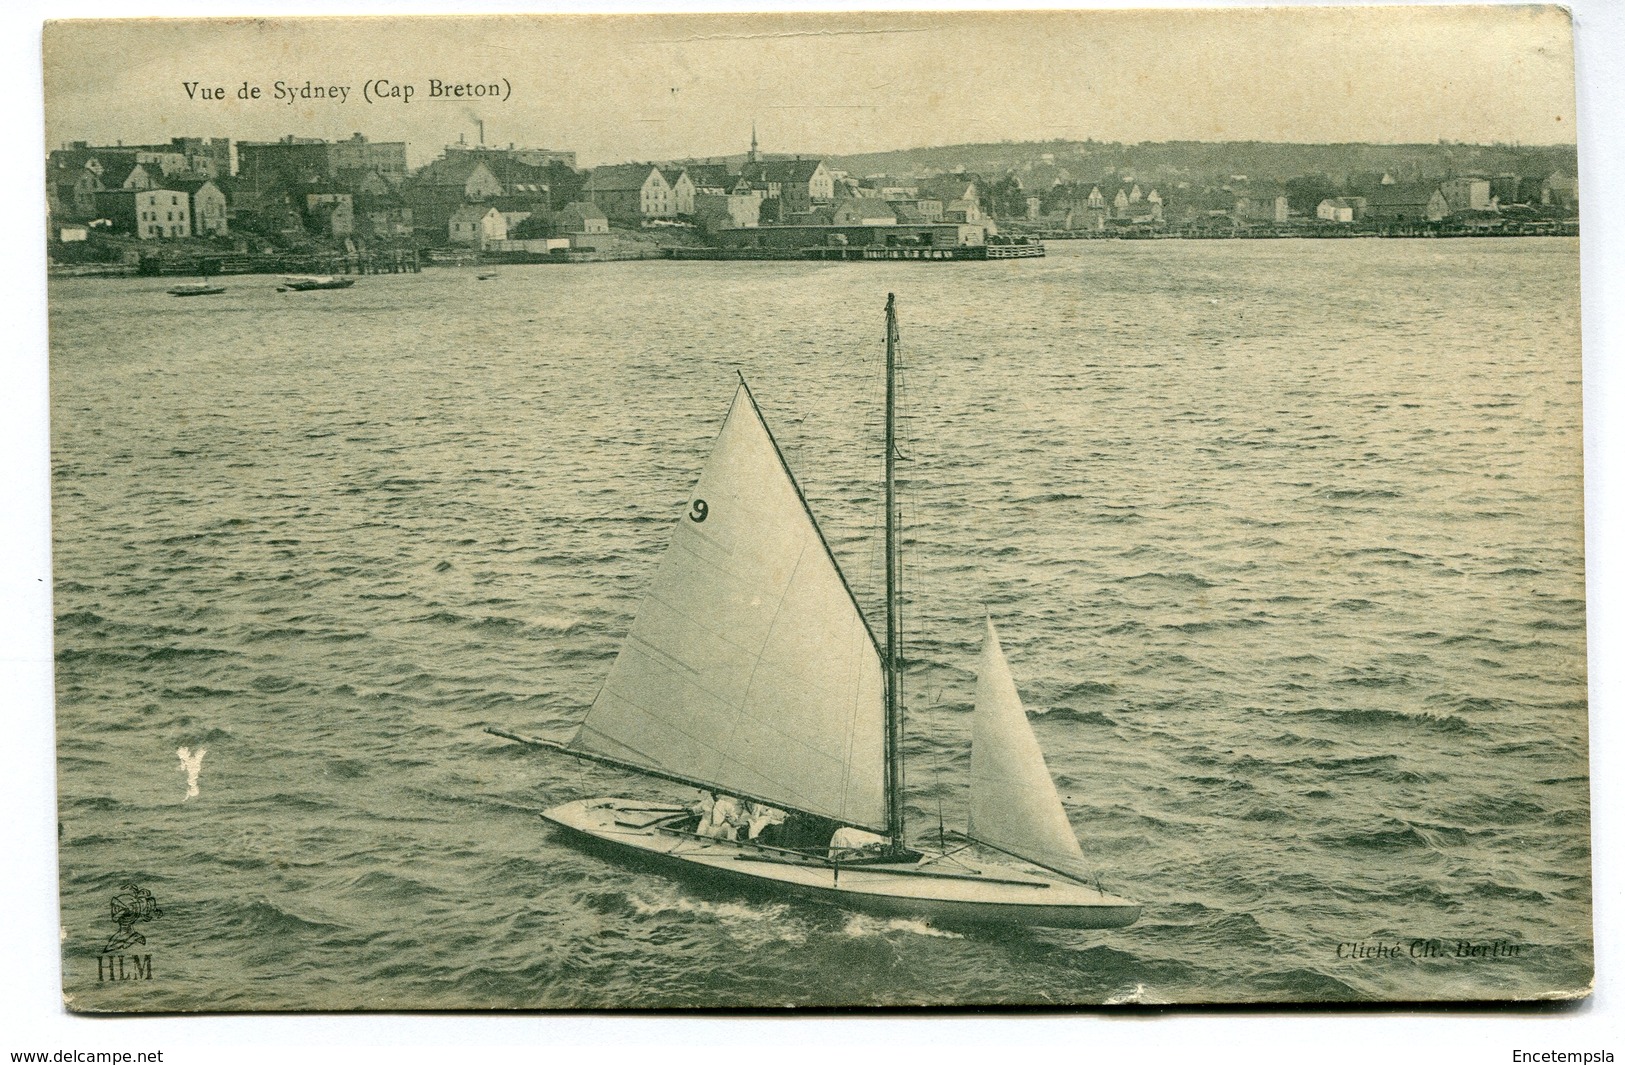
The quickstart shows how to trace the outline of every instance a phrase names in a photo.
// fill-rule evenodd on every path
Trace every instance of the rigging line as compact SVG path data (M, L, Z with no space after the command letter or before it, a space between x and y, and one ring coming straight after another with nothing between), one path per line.
M932 755L934 774L934 789L937 793L937 800L939 827L939 848L946 852L944 810L940 764L940 749L933 743L932 748ZM941 689L938 689L931 702L930 707L934 710L940 701Z

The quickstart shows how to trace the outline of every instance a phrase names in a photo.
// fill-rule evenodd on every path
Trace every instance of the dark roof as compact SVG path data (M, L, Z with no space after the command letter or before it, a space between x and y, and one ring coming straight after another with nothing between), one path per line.
M632 191L641 190L651 171L658 169L649 164L621 164L595 168L589 179L589 187L594 191Z
M806 183L823 163L823 159L789 159L748 162L742 167L740 176L749 180L785 184Z
M1406 183L1374 186L1364 191L1368 206L1383 207L1419 205L1427 205L1436 189L1436 185L1425 183Z
M844 211L854 212L861 218L894 219L898 216L887 201L874 197L842 199L833 205L832 214L837 215Z
M132 156L125 158L117 158L103 161L101 180L103 184L110 188L121 186L127 181L135 169L141 167L151 181L153 176L151 170L146 170L145 165L136 162Z
M480 204L472 204L463 206L452 212L447 221L455 221L461 219L467 221L478 221L483 219L492 211L498 209L489 204L484 203Z
M723 164L695 164L687 167L691 182L697 187L724 188L730 187L736 179L734 174Z
M482 159L463 156L459 157L437 159L421 169L413 177L414 184L421 186L430 185L464 187L476 169L485 164Z
M169 178L162 183L166 188L177 191L183 191L190 195L195 195L205 185L215 185L218 191L219 186L211 179L201 178Z
M568 204L557 213L561 215L570 213L578 216L584 220L598 220L608 218L597 205L587 202L573 202Z

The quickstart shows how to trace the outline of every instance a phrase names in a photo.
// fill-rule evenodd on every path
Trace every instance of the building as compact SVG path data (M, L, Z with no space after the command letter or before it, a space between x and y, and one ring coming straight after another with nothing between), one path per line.
M663 167L660 173L671 190L673 212L674 216L687 217L693 215L696 188L684 167Z
M190 237L190 209L187 194L178 190L156 189L115 189L96 193L97 214L110 222L113 231L132 234L141 239L177 239Z
M458 144L446 146L444 153L448 158L459 153L476 153L489 163L493 156L499 155L521 165L539 169L548 169L558 165L573 171L576 167L577 154L573 151L541 148L521 148L512 143L506 148L469 145L460 140ZM494 173L499 168L492 166Z
M822 159L798 159L755 161L747 162L741 170L738 183L763 193L763 199L778 199L783 214L790 215L808 213L816 206L830 205L835 199L835 183L833 174Z
M304 198L304 214L307 220L307 228L328 237L341 238L351 236L355 231L354 201L351 194L330 188L324 190L307 192Z
M841 199L829 211L829 224L843 226L865 226L896 225L898 221L897 214L887 202L876 197Z
M737 177L723 164L706 163L686 165L685 169L696 196L704 194L713 195L727 195L737 182Z
M1245 187L1235 192L1232 214L1237 223L1278 224L1288 222L1290 215L1290 200L1283 190L1267 187Z
M191 213L192 234L198 236L222 236L228 234L228 203L225 194L212 178L171 180L168 184L173 188L187 194Z
M314 183L353 184L367 174L377 174L396 185L407 177L406 142L370 142L359 132L347 140L331 142L316 138L301 138L289 135L272 142L239 142L237 146L239 196L250 205L274 201L278 195Z
M567 203L580 199L585 177L559 158L564 155L573 161L575 154L538 149L472 147L460 144L446 147L443 158L448 164L480 161L502 186L504 196L544 204L550 209L560 209Z
M480 158L467 155L443 157L418 170L402 187L399 194L402 205L411 209L416 229L426 240L446 239L453 214L466 205L486 203L503 195L504 187Z
M949 248L985 244L986 229L980 225L941 224L917 226L903 226L894 223L888 226L851 226L803 224L766 226L718 231L715 235L716 242L723 248L760 249L793 253L803 249L835 246L853 248L870 246L893 247Z
M365 236L382 241L399 241L411 238L415 233L413 209L401 203L375 200L358 202L356 209L358 230Z
M481 204L461 206L451 214L448 223L448 238L451 243L471 246L483 249L492 241L503 241L509 237L504 215L496 207Z
M1449 214L1449 204L1438 185L1427 183L1393 183L1374 186L1365 192L1366 206L1364 219L1377 224L1414 224L1440 221Z
M983 216L977 200L966 198L947 202L942 205L942 221L963 225L975 225L983 222Z
M1527 202L1520 196L1522 180L1517 174L1503 173L1489 179L1491 196L1499 205L1504 206L1517 203Z
M1446 200L1449 214L1458 214L1470 211L1486 211L1492 209L1492 199L1491 184L1488 179L1480 177L1459 177L1449 179L1441 183L1439 187Z
M579 234L607 234L609 230L609 222L607 216L597 205L587 202L576 201L568 204L554 216L552 227L556 235L565 236Z
M936 199L946 204L961 200L968 200L979 203L981 199L981 188L979 182L973 175L961 174L949 174L917 182L917 197Z
M1554 172L1541 181L1539 202L1543 205L1571 209L1577 207L1579 202L1577 177L1559 172Z
M727 229L753 228L759 225L763 200L761 190L746 190L730 194L696 193L694 219L697 225L709 232Z
M660 169L650 164L625 164L595 168L589 177L585 189L586 199L599 207L610 220L636 225L647 218L674 218L677 212L672 188Z
M1367 201L1362 197L1336 197L1321 200L1316 209L1316 216L1318 220L1341 224L1351 223L1361 218Z

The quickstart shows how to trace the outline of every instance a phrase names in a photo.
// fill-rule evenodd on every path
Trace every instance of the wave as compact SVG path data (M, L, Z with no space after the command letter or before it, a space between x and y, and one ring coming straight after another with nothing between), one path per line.
M1197 575L1183 572L1164 573L1154 571L1118 578L1115 583L1129 583L1146 582L1161 583L1193 588L1214 588L1215 583Z
M1076 501L1085 501L1088 497L1079 494L1060 492L1048 492L1025 497L1014 500L1015 504L1049 504Z
M1115 727L1117 723L1109 717L1097 711L1082 711L1063 706L1056 706L1051 708L1028 710L1032 716L1039 716L1046 720L1057 720L1109 727Z
M963 934L936 928L923 920L908 918L887 918L858 914L849 914L841 933L850 938L883 937L893 933L902 933L932 938L957 939L965 938Z
M1476 732L1475 728L1465 720L1452 714L1433 714L1374 709L1356 709L1315 708L1298 712L1293 716L1326 721L1349 728L1414 728L1453 734Z
M242 925L256 936L267 935L284 935L314 932L327 932L340 930L343 926L302 917L267 900L256 900L241 908L239 915Z
M1205 633L1239 628L1246 629L1262 627L1268 623L1257 618L1230 618L1162 625L1163 629L1187 633Z
M1324 499L1337 500L1389 500L1403 498L1402 493L1387 489L1324 489L1316 494Z
M1171 1004L1172 1000L1163 997L1148 989L1144 983L1136 983L1131 986L1119 989L1103 1000L1103 1005L1156 1005Z
M743 901L713 901L680 894L664 899L651 900L635 894L609 893L602 901L616 899L627 908L630 915L642 917L661 917L673 914L691 915L723 924L758 924L776 929L783 938L799 940L804 938L804 931L790 923L791 911L788 905L781 903L760 904Z

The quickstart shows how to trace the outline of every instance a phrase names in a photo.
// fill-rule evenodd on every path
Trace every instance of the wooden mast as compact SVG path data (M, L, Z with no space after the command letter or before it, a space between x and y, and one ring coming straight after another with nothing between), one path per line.
M900 554L895 469L897 453L896 434L896 366L898 337L894 295L889 292L886 307L885 489L886 590L887 602L886 669L887 688L884 739L886 786L887 831L892 849L904 849L903 771L902 758L903 712L900 598Z

